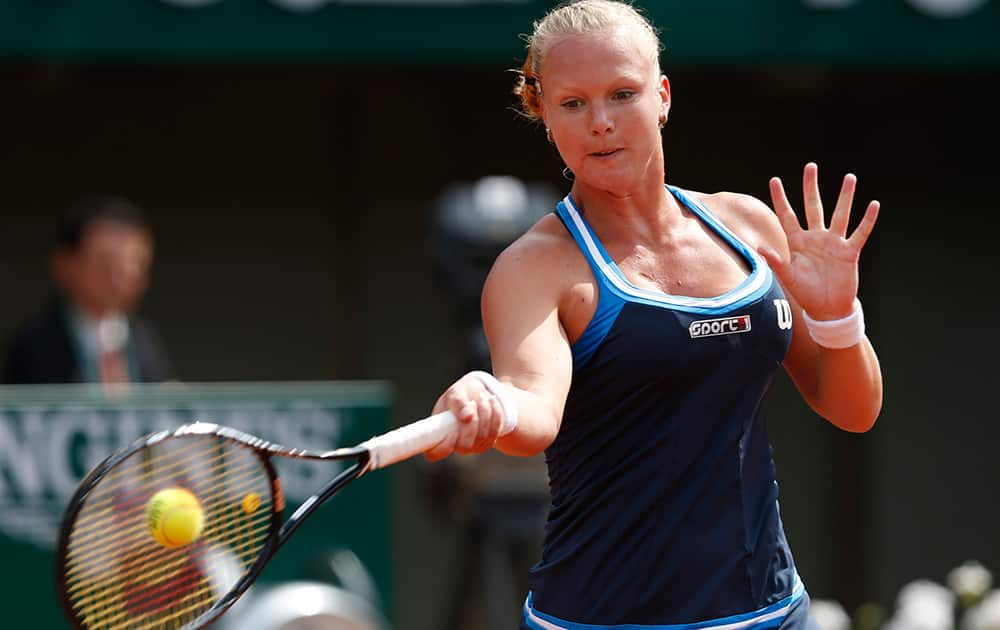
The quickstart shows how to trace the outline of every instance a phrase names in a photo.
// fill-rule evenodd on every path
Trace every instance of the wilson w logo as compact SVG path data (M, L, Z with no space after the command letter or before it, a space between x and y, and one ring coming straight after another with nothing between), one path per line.
M788 301L784 299L774 299L773 301L777 314L777 324L779 329L784 330L788 330L792 328L792 313Z

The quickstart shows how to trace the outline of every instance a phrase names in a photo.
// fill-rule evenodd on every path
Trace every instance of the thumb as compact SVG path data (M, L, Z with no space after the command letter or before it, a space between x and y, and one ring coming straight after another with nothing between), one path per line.
M444 438L442 441L424 453L425 458L430 462L436 462L450 455L454 450L457 438L457 433L452 433Z
M788 264L779 253L769 246L760 244L757 248L758 253L765 259L768 265L777 275L783 285L787 285L786 278L788 271Z

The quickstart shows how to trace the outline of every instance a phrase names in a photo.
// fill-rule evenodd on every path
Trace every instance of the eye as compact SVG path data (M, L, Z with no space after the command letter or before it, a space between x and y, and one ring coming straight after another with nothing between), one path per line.
M568 99L562 103L561 106L567 109L573 110L578 109L582 105L581 101L577 99Z
M632 90L620 90L615 92L613 96L613 100L620 101L627 101L631 99L635 96L636 92Z

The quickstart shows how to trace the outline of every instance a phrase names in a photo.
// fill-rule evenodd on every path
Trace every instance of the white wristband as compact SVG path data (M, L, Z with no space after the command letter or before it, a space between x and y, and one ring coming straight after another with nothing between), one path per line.
M504 416L499 435L502 436L507 435L515 429L518 423L518 410L515 398L504 384L497 379L492 375L484 371L473 371L466 374L479 380L487 390L497 398L503 411Z
M842 349L854 346L864 338L865 328L863 310L859 299L855 297L852 313L844 318L832 320L814 320L803 310L803 318L810 337L820 346L832 349Z

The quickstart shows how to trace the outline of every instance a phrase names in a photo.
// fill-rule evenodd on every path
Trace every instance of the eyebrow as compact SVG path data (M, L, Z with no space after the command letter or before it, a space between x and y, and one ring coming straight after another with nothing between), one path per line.
M609 83L617 86L611 89L619 89L624 86L619 84L626 83L633 86L640 86L644 85L643 79L636 75L621 75ZM568 84L560 86L556 85L556 88L550 88L550 91L554 91L577 92L582 91L580 87Z

